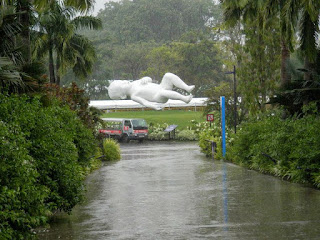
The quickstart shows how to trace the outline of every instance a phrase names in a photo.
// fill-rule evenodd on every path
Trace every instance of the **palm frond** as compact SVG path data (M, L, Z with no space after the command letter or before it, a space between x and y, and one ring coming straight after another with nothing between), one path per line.
M303 4L306 11L309 15L312 22L316 22L319 18L319 16L320 2L317 0L304 0L302 4Z
M71 24L73 24L76 28L77 29L86 28L94 30L102 29L102 23L100 19L92 16L79 16L72 20Z
M18 63L23 61L21 54L19 51L20 49L16 47L15 42L15 37L22 31L22 27L20 23L16 21L17 15L14 10L14 6L7 6L1 5L0 8L0 34L1 38L0 45L0 56L5 56L10 58L13 62Z
M34 41L34 45L33 56L35 59L40 59L44 57L44 56L48 54L48 46L49 48L48 41L48 35L44 34L39 35L39 37Z
M86 13L91 10L94 6L95 0L64 0L65 7L66 6L72 6L74 7L82 13Z
M300 46L301 50L305 53L306 57L312 62L315 60L317 51L317 32L318 28L319 20L315 22L312 21L311 17L307 11L303 11L300 23Z
M227 25L232 27L235 26L240 19L241 17L241 9L239 8L225 8L224 13L224 18Z
M91 42L86 38L80 35L75 35L73 39L73 46L77 51L79 54L77 57L75 65L73 66L73 70L76 75L77 76L82 78L87 77L88 73L91 73L93 66L93 64L96 58L95 50Z
M13 92L19 92L20 90L25 88L25 85L19 73L13 63L9 58L5 57L0 57L0 92L4 91Z

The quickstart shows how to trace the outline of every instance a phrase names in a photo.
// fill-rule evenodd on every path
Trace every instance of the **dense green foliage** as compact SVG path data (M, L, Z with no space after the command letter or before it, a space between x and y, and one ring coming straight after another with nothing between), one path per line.
M105 139L103 140L103 144L102 151L103 155L102 159L106 161L115 161L120 160L121 157L120 152L120 146L118 142L116 140L112 139Z
M47 213L44 202L49 193L49 189L37 183L39 175L34 164L34 160L30 155L28 149L30 144L26 139L19 125L10 124L0 121L0 164L0 238L3 239L28 239L30 236L30 229L46 222Z
M292 74L292 81L287 85L285 89L281 89L277 91L276 95L268 102L273 105L279 105L283 106L286 111L288 115L292 116L296 114L303 115L304 113L303 109L310 103L315 104L317 112L320 112L320 50L317 57L319 59L316 65L316 69L310 73L310 80L305 80L304 75L306 70L303 66L302 60L295 56L294 60L291 64L291 68L297 67L297 69L293 69Z
M70 109L74 111L84 124L90 129L94 129L97 123L101 121L100 116L102 112L94 107L89 107L89 98L85 95L84 90L80 89L75 83L72 83L70 87L60 87L55 84L47 84L43 86L43 90L45 94L41 99L42 103L46 106L50 105L52 101L56 101L58 98L62 105L68 105Z
M39 98L32 98L25 96L8 96L0 94L0 101L0 150L0 180L1 184L0 197L0 239L25 239L31 236L31 230L45 222L48 216L58 210L69 212L75 205L81 201L84 188L82 182L84 169L90 165L90 156L94 155L95 141L91 130L84 126L75 113L66 106L61 106L59 102L54 102L49 106L43 107Z
M241 128L234 137L234 141L228 147L227 157L232 161L243 166L263 172L273 174L282 178L301 183L309 183L320 188L320 150L319 146L320 138L320 120L318 116L314 115L308 115L302 118L298 118L294 117L283 120L278 113L268 113L258 118L252 119L241 126Z
M208 30L205 25L215 20L211 19L211 18L215 10L214 5L211 0L202 0L198 1L188 0L138 0L136 1L127 1L111 2L107 3L105 9L100 12L98 16L102 19L102 21L109 24L105 26L104 31L105 35L110 35L118 43L122 45L126 45L126 43L131 43L138 42L142 40L146 42L153 40L157 42L166 42L180 39L182 34L195 30L198 32L202 32Z

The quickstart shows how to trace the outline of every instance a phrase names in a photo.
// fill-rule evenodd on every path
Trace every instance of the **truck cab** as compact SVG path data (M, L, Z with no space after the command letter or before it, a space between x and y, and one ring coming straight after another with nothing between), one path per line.
M120 142L128 142L131 140L138 140L139 142L143 142L143 140L147 139L148 135L148 126L145 120L143 119L136 119L116 118L102 118L103 122L104 120L105 125L104 129L100 129L99 132L105 134L106 136L107 137L116 139Z

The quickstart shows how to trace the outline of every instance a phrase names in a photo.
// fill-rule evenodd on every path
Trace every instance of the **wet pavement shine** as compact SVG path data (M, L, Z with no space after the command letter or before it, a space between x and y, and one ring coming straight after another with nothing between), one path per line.
M177 240L194 239L223 239L230 240L235 239L248 240L273 239L277 240L286 239L299 239L303 240L320 239L320 191L306 186L287 182L277 178L251 171L227 162L208 159L202 154L196 142L148 142L140 144L134 142L121 145L122 158L118 163L106 164L89 176L86 182L87 190L85 203L76 207L71 215L62 214L55 217L50 228L39 230L39 239L52 240L60 239L69 240L146 239L165 240L173 239Z

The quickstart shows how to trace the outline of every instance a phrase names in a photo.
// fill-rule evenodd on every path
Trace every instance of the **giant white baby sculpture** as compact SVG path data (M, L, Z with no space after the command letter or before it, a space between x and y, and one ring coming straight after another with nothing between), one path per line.
M190 102L193 96L191 95L185 96L177 92L173 91L174 86L178 88L182 89L190 93L194 89L194 85L189 86L182 81L177 75L170 73L166 73L163 77L160 84L152 83L152 79L150 77L146 77L132 82L124 80L116 80L112 82L108 88L108 94L111 99L125 99L129 96L133 100L145 106L159 111L162 107L154 103L166 103L169 99L180 100L186 103Z

